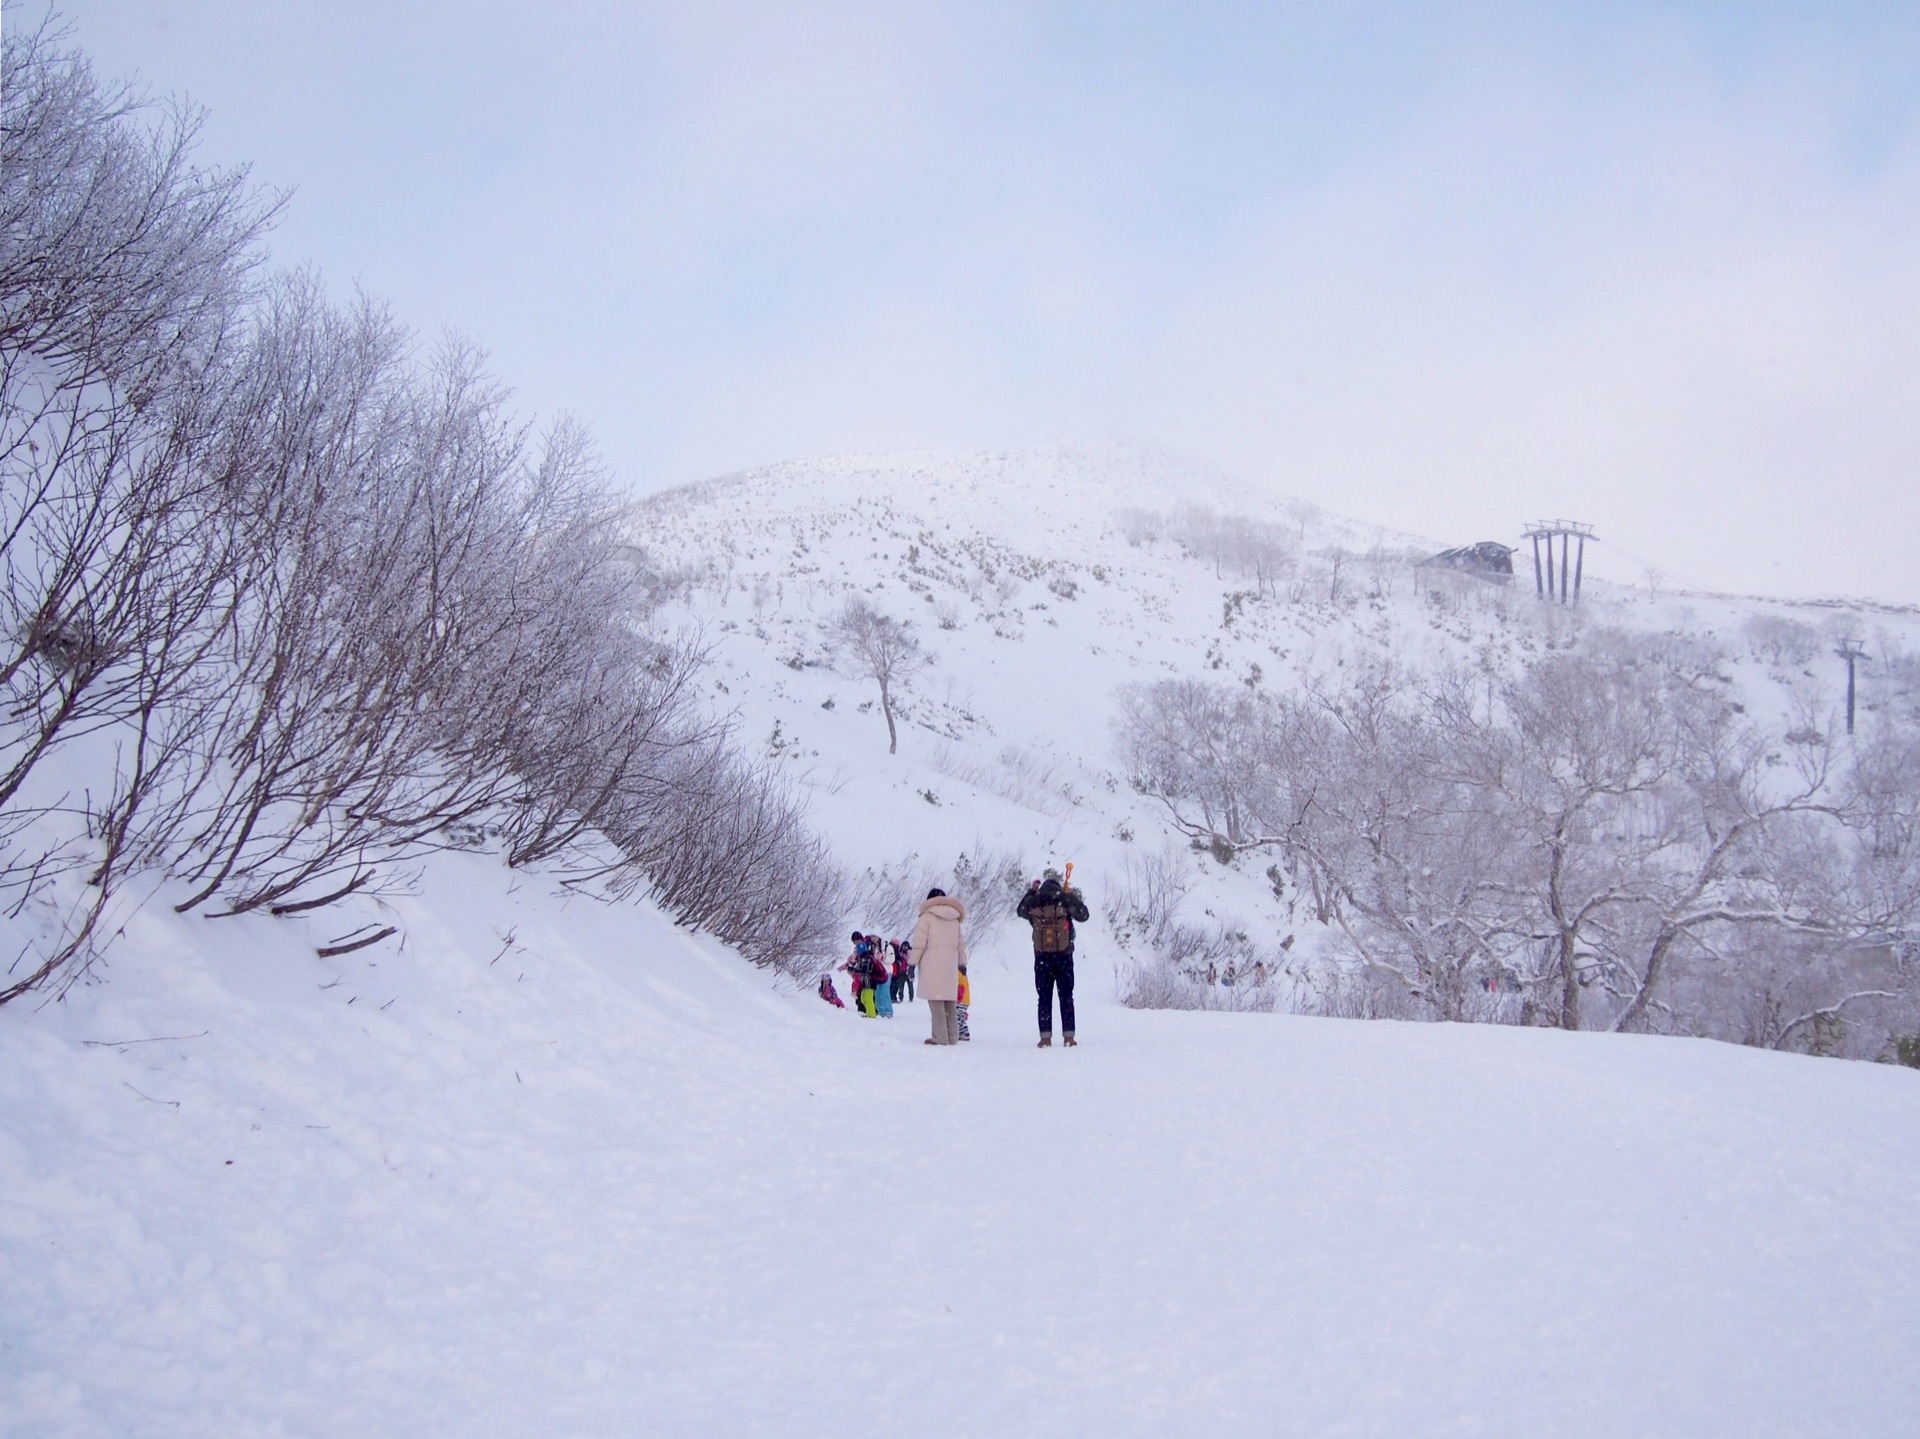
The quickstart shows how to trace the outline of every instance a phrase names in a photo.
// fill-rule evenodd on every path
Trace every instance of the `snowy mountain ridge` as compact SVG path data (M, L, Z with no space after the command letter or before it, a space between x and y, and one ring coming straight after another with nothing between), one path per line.
M1689 637L1717 646L1720 678L1753 717L1784 732L1804 713L1836 714L1846 674L1829 650L1845 634L1885 658L1920 638L1920 618L1905 612L1649 591L1588 579L1577 607L1539 601L1528 573L1505 584L1420 563L1440 548L1269 495L1162 452L1115 446L1060 446L1024 454L860 456L779 465L649 498L634 514L635 541L674 583L661 620L699 628L711 646L714 698L810 791L820 824L848 865L873 879L894 875L908 851L937 869L962 853L1012 859L1027 874L1072 858L1108 922L1087 936L1095 973L1120 975L1141 959L1126 923L1143 888L1171 880L1193 921L1261 936L1267 961L1296 974L1325 937L1250 853L1218 865L1196 857L1161 805L1135 792L1115 749L1115 708L1125 687L1161 679L1229 680L1259 693L1284 693L1372 666L1413 674L1449 667L1499 680L1607 630L1663 643ZM854 598L909 623L934 662L895 701L903 726L899 755L889 755L875 694L835 642L836 619ZM1867 683L1863 704L1879 706L1882 687Z

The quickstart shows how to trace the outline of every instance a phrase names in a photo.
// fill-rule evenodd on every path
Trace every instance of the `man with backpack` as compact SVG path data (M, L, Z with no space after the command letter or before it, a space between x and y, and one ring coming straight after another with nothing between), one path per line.
M1064 1046L1076 1046L1073 999L1075 922L1086 922L1091 915L1081 893L1064 883L1058 871L1047 869L1042 880L1034 880L1016 908L1017 915L1032 926L1035 964L1035 980L1038 997L1039 1048L1052 1047L1053 993L1057 986Z

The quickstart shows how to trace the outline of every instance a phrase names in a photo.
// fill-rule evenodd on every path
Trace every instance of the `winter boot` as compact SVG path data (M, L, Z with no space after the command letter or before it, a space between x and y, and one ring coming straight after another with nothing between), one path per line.
M1050 1033L1043 1033L1038 1042L1037 1047L1042 1049L1052 1047L1052 1037Z
M1077 1042L1072 1032L1065 1032L1063 1036L1063 1043L1065 1047L1077 1047Z

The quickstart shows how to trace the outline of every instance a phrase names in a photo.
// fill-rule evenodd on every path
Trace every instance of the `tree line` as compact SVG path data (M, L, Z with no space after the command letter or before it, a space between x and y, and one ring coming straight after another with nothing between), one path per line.
M1773 721L1749 713L1734 690L1726 656L1710 639L1594 630L1510 675L1464 667L1421 670L1355 656L1287 695L1194 680L1170 680L1126 692L1118 721L1121 750L1136 787L1161 801L1177 827L1221 859L1270 854L1297 897L1332 934L1340 963L1318 983L1366 997L1358 1012L1708 1035L1760 1045L1880 1058L1907 1057L1920 1023L1912 930L1920 911L1920 694L1912 663L1896 656L1885 666L1891 697L1856 737L1809 701Z
M565 856L574 871L654 893L677 915L774 964L822 946L836 930L842 881L791 792L745 757L692 693L698 647L649 628L648 582L588 430L570 417L534 428L470 342L452 337L424 350L382 303L363 295L336 303L313 274L274 271L263 245L282 198L194 158L201 116L101 82L56 28L7 34L0 63L0 626L0 901L16 937L0 1003L57 978L94 951L111 901L134 875L169 875L176 909L215 915L300 912L375 886L407 860L440 847L486 845L517 866Z

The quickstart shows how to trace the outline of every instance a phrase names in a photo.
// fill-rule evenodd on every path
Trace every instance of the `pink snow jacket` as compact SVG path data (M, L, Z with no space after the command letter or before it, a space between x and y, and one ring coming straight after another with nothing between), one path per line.
M953 896L940 896L922 902L912 939L913 951L918 968L918 990L920 998L931 1001L955 1001L958 995L959 965L969 959L962 928L966 907Z

